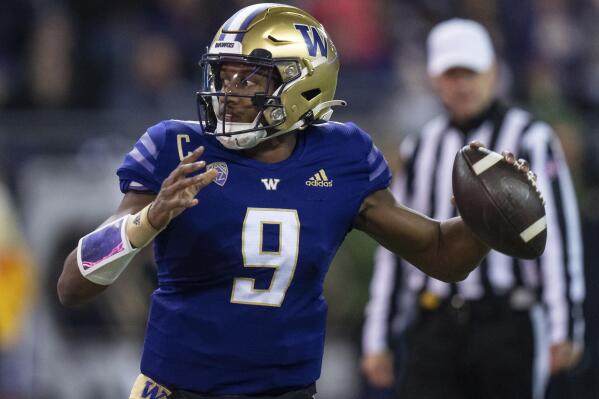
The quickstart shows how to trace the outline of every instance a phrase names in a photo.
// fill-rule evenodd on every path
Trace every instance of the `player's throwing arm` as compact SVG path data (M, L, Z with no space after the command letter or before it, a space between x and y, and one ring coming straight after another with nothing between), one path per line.
M437 221L395 203L393 196L388 190L382 190L369 195L363 203L354 227L367 233L388 249L404 258L427 274L442 281L450 282L462 280L476 267L491 248L507 251L515 249L505 245L507 238L520 239L520 235L503 228L501 223L515 223L514 217L506 222L497 217L481 227L474 223L467 225L462 218L457 217L442 221ZM503 180L489 183L493 189L494 198L489 198L476 194L481 191L479 187L469 190L459 190L455 192L455 198L461 214L469 214L490 203L506 203L508 198L529 204L520 210L520 216L526 216L527 220L535 217L539 208L543 214L542 197L534 185L534 175L529 171L527 162L523 160L516 161L511 153L507 152L502 155L496 154L497 161L509 166L504 171L506 177L519 181L528 189L523 192L515 191L500 184ZM471 143L469 147L472 151L487 151L478 143ZM462 207L464 197L470 198L473 202ZM539 247L541 254L544 247L544 240ZM530 240L522 245L530 247ZM460 175L455 179L463 179Z
M217 174L214 169L199 174L195 173L205 168L205 162L199 159L204 151L204 147L199 147L182 160L164 181L157 195L130 192L125 195L116 213L97 229L81 238L77 247L66 259L57 287L60 300L65 305L79 305L95 297L118 278L136 254L153 240L156 235L167 226L170 221L185 210L198 204L197 195L201 189L213 181Z

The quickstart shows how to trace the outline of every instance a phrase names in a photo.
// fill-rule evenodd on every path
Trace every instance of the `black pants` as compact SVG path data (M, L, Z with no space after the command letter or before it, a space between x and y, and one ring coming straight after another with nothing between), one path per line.
M500 303L487 303L481 301L467 303L459 310L445 303L433 311L422 311L406 334L407 353L403 374L400 379L398 398L409 399L532 399L534 348L532 323L528 311L516 311Z
M229 395L215 396L205 395L184 391L174 391L167 399L313 399L316 392L315 384L313 384L305 388L274 395Z

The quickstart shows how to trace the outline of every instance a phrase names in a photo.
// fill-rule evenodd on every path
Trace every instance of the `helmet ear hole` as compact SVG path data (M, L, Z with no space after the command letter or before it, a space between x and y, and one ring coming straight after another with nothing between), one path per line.
M257 49L253 49L249 55L251 57L253 57L271 59L273 58L271 52L265 49L261 48L255 48Z
M319 88L315 88L301 93L302 96L308 101L310 101L321 93L321 91Z

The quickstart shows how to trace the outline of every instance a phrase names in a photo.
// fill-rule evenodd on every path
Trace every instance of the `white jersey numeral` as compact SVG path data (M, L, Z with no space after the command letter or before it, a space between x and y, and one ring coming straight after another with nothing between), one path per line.
M299 240L300 224L297 211L290 209L248 208L246 214L242 229L242 252L244 267L261 268L267 267L275 269L270 285L268 289L255 289L255 279L251 278L239 277L234 280L231 299L232 303L280 307L283 301L294 274L299 250ZM278 225L279 230L278 251L263 251L264 224Z

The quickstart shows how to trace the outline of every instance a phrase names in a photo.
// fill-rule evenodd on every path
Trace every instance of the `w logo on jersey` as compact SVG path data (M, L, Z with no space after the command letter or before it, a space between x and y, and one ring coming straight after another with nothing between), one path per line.
M328 49L326 38L320 33L316 27L310 27L306 25L298 24L293 25L302 35L306 44L308 51L309 55L315 58L319 49L322 57L327 57ZM312 34L310 36L310 30Z
M264 185L266 189L267 190L271 191L272 190L277 190L278 183L280 182L280 179L266 178L262 179L261 180L261 181Z

